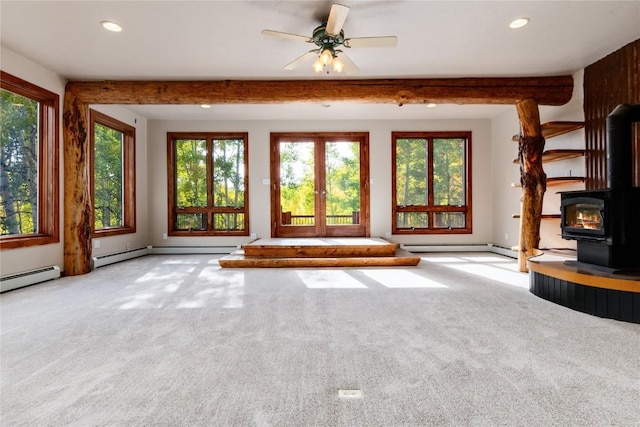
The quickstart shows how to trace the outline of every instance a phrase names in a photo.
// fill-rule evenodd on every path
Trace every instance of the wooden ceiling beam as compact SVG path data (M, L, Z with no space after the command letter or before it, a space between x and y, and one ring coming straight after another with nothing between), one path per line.
M316 80L268 80L180 81L72 81L67 84L67 93L85 103L98 104L256 104L342 102L395 104L399 105L436 103L443 104L515 104L526 99L533 99L540 105L562 105L570 100L573 90L573 76L550 76L544 77L489 78L423 79Z

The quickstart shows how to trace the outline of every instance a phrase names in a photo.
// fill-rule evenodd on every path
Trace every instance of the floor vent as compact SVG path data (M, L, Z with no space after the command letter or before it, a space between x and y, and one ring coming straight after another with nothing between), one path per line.
M35 270L4 276L0 278L0 292L3 292L27 286L46 281L55 279L60 277L60 267L56 265Z
M362 391L357 389L351 389L345 390L341 389L337 391L340 398L349 399L358 399L363 397Z
M149 247L137 249L121 252L113 253L92 257L92 268L95 269L107 265L147 255L149 254Z

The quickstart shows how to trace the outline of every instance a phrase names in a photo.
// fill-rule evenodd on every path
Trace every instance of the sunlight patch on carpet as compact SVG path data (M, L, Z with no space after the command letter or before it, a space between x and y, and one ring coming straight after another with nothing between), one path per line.
M388 288L447 288L447 286L443 284L406 270L390 269L377 269L373 270L358 270L363 274L373 280Z
M343 271L337 270L315 270L311 271L303 270L295 271L299 277L309 289L350 289L367 288L367 286Z

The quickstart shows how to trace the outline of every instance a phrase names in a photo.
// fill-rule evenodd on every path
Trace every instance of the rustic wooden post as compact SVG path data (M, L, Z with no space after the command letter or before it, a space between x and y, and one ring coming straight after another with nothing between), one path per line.
M546 177L542 164L542 154L544 150L545 141L541 129L538 105L536 101L530 98L516 103L521 129L519 144L520 176L522 187L521 216L518 253L518 263L519 271L524 272L529 271L526 264L527 258L539 254L540 228L544 194L546 190Z
M78 100L72 92L67 91L64 100L63 124L64 150L64 274L68 276L84 274L89 272L91 268L91 210L89 164L90 160L89 139L88 104Z

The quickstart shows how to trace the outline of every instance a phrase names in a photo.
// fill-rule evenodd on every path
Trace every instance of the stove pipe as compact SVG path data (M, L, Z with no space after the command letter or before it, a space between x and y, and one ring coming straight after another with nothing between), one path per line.
M633 153L632 122L640 122L640 104L620 104L608 115L606 123L607 127L607 187L610 189L616 189L629 188L633 186L633 169L632 165Z

